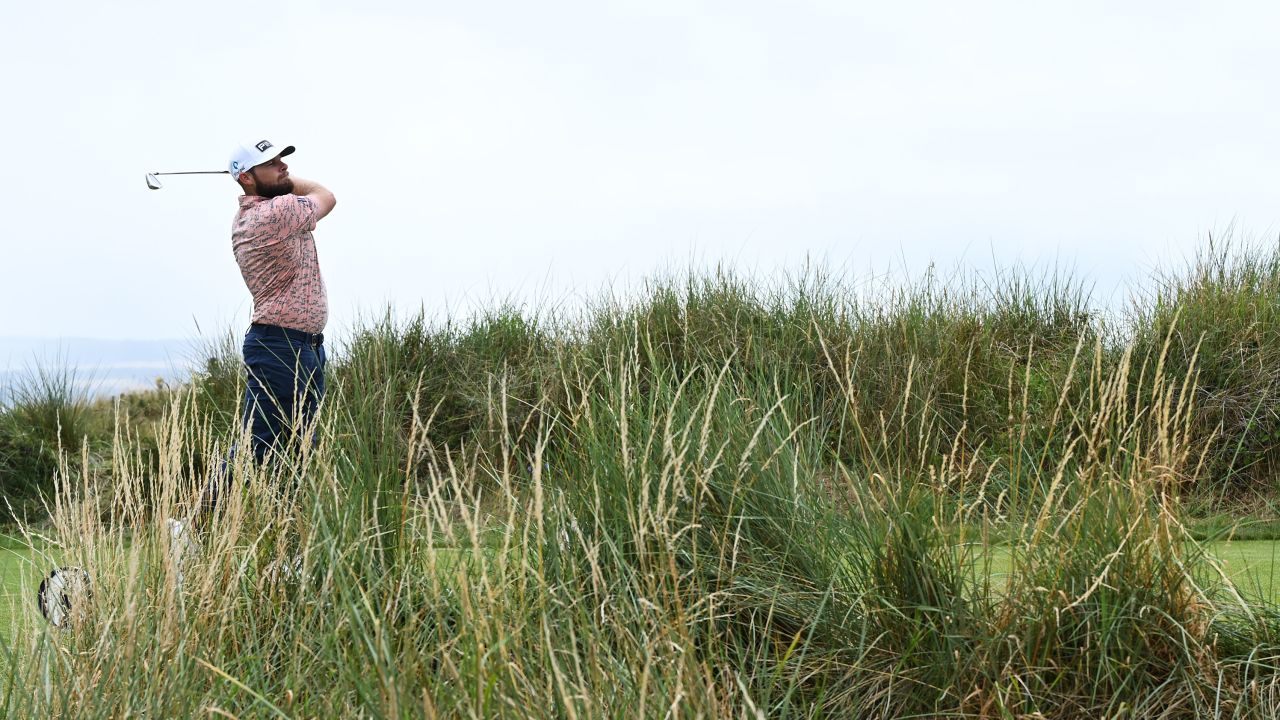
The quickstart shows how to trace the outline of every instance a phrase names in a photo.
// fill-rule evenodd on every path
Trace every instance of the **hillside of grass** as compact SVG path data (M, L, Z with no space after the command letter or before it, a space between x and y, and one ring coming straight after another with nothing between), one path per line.
M46 494L50 517L25 516L47 530L64 562L94 569L94 588L65 631L46 627L2 648L9 659L2 712L59 716L492 717L1272 716L1280 695L1280 614L1267 593L1241 588L1198 541L1267 525L1277 431L1275 290L1280 283L1280 248L1210 248L1184 271L1155 279L1124 318L1095 311L1079 278L1010 271L866 287L814 271L759 281L725 272L655 280L636 298L603 298L569 317L502 305L460 320L386 316L365 321L333 353L316 446L258 469L237 454L228 467L237 491L208 526L178 588L162 520L189 515L201 488L241 439L236 419L244 381L234 336L215 347L185 386L93 404L60 395L56 375L20 390L4 415L0 459L15 497Z
M1267 512L1276 490L1276 464L1280 457L1280 252L1275 247L1210 245L1190 266L1151 279L1121 315L1100 312L1089 297L1086 278L1012 270L941 277L933 272L909 282L862 283L809 268L797 275L757 279L725 272L654 279L638 297L622 301L603 296L567 318L534 308L499 305L464 318L432 321L421 315L394 321L392 312L360 322L344 347L332 348L329 373L344 402L377 403L398 418L400 427L380 429L377 441L398 457L405 448L413 394L432 404L432 446L495 454L503 437L520 436L568 411L572 390L561 385L564 373L599 366L626 351L645 373L681 378L697 368L782 383L799 416L814 423L829 461L863 467L893 462L895 472L909 475L948 462L958 474L957 500L998 509L1018 492L1028 465L1055 466L1065 425L1080 422L1070 414L1097 382L1126 364L1187 379L1194 406L1187 431L1200 452L1194 482L1185 477L1178 487L1198 514ZM135 434L142 461L157 467L156 436L176 397L171 387L91 402L73 367L35 369L8 389L13 401L0 409L0 486L18 516L37 521L43 508L36 498L51 490L59 452L100 460L108 457L121 418ZM183 390L199 408L198 419L223 447L234 433L243 379L238 338L231 333L206 348L204 363ZM493 400L501 392L513 401L504 418L493 417ZM1125 392L1137 403L1143 375L1139 371Z

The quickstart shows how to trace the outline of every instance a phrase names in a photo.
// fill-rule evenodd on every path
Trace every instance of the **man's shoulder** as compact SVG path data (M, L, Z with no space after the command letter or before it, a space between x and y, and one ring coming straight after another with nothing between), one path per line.
M272 236L292 236L314 229L317 203L310 197L289 194L270 198L255 196L242 196L233 227L233 236L242 232L261 238Z
M273 215L284 213L311 212L315 207L315 202L310 197L289 194L269 198L257 196L241 196L237 215L244 216L254 216L265 219Z
M269 209L288 206L301 201L312 202L308 197L290 193L273 197L266 197L254 195L239 195L239 206L240 210L257 209Z

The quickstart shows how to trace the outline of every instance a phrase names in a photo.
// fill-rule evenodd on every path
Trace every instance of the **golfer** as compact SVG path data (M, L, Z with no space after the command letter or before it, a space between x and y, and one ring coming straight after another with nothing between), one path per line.
M251 432L254 460L261 465L271 453L283 451L312 436L312 425L325 390L323 334L328 315L327 295L312 234L318 222L330 213L337 202L331 192L316 182L291 177L283 158L296 150L293 146L278 148L267 139L238 145L229 160L229 172L243 191L232 227L232 250L253 300L253 316L242 347L248 375L242 425ZM199 546L188 529L210 515L231 475L226 461L205 486L196 516L188 520L166 519L177 586L183 583L183 559ZM40 585L36 596L41 613L59 628L65 624L75 596L88 591L89 575L80 568L56 568Z
M293 146L277 148L268 139L239 145L232 154L229 171L243 191L232 227L232 249L246 285L253 298L252 322L242 346L248 375L242 422L251 430L253 453L259 464L285 440L294 441L308 435L324 391L325 354L322 334L328 318L328 300L312 233L318 222L331 212L336 202L334 195L316 182L291 177L283 158L296 150Z
M251 325L244 338L243 355L248 377L243 406L243 426L250 432L254 459L260 465L274 452L284 452L311 436L311 427L325 390L323 332L328 318L328 301L312 232L336 205L334 194L316 182L290 176L284 157L294 152L294 146L279 148L266 139L237 145L230 158L229 172L243 190L232 226L232 250L254 304ZM204 510L212 510L230 474L224 471L205 491Z

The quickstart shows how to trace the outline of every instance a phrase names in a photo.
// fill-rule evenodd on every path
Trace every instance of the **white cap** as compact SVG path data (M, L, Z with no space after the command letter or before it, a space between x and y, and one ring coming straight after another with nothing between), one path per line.
M288 155L295 151L294 146L288 146L281 150L277 150L272 142L266 140L260 140L255 142L251 141L239 143L231 153L228 169L233 179L252 168L276 158Z

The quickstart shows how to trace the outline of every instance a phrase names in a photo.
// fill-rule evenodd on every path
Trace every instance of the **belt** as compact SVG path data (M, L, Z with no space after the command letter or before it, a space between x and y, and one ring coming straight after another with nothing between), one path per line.
M323 342L324 338L323 333L310 333L300 330L274 325L254 323L250 327L250 331L255 331L270 336L281 337L293 342L319 347Z

